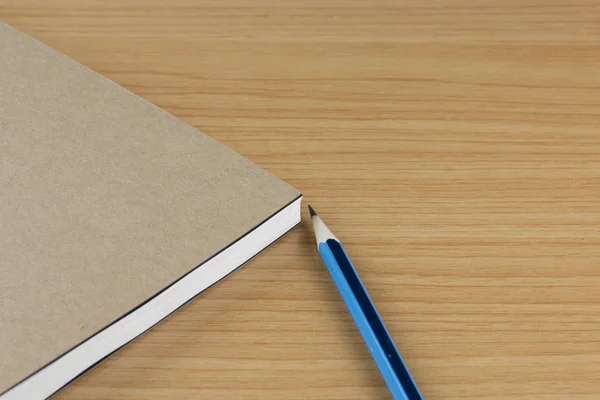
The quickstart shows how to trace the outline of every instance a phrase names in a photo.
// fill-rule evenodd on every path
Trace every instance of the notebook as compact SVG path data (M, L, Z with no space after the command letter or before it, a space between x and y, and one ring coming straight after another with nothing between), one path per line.
M39 41L10 26L0 23L0 400L44 400L143 333L279 239L300 222L300 192L222 144L170 114Z

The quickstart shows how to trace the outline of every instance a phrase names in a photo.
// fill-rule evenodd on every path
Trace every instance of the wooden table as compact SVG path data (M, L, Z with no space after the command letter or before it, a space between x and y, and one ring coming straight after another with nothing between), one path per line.
M0 0L0 17L201 129L302 190L305 196L345 244L426 399L558 399L599 399L600 389L600 9L595 1L304 1L82 0ZM56 400L119 399L386 399L390 396L314 247L311 226L306 221L278 244L63 391Z

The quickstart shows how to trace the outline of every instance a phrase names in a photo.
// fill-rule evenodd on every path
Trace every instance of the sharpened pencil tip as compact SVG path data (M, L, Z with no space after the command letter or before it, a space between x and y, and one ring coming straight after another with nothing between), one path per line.
M318 215L317 214L314 210L309 204L308 207L311 217L316 216L314 215Z

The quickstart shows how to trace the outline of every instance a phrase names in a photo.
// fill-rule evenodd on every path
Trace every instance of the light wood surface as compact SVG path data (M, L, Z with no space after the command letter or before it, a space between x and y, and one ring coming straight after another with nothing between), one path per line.
M596 1L291 1L185 1L0 0L0 18L54 47L201 129L302 190L305 196L344 243L426 399L571 399L599 399L600 387L600 9ZM56 400L123 399L388 399L388 392L314 247L306 210L303 224L276 245L60 393Z

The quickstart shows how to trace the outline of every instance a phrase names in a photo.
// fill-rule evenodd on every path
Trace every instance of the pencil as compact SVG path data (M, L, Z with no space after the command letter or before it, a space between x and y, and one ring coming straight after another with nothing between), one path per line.
M384 379L394 399L399 400L424 400L419 390L386 328L340 241L328 228L310 205L308 206L313 224L319 252L333 279L338 289Z

